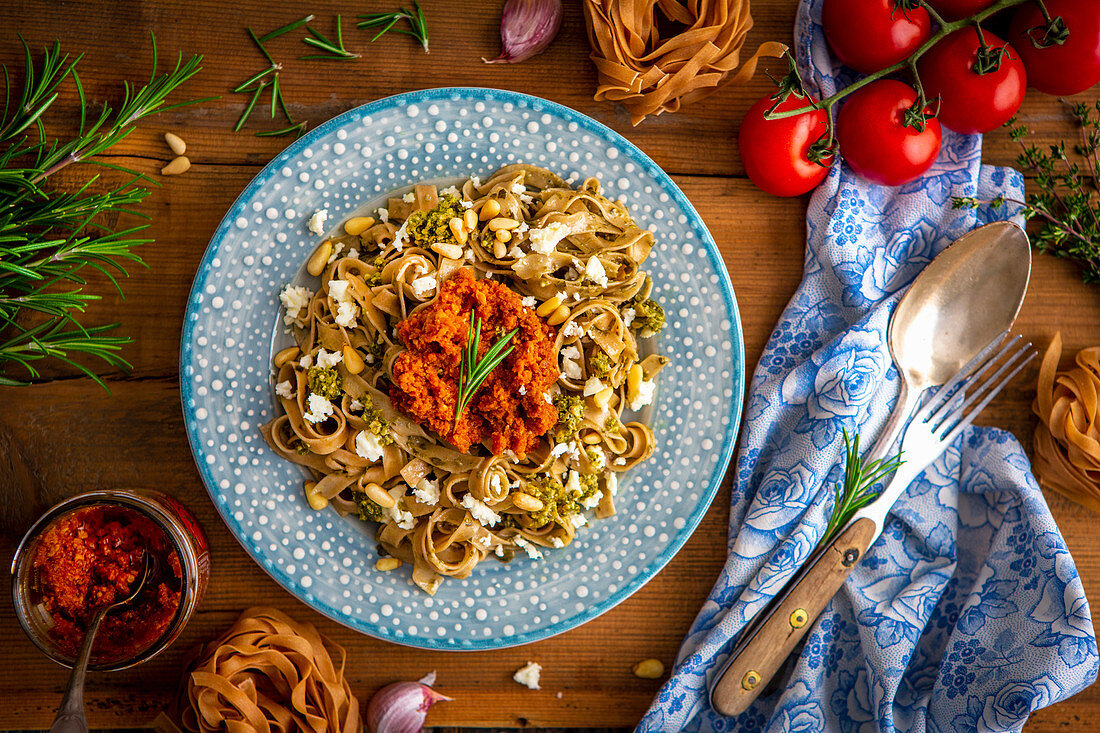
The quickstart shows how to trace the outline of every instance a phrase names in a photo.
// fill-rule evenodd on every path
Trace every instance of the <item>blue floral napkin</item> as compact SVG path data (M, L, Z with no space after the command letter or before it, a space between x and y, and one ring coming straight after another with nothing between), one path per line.
M708 683L725 659L731 638L777 593L821 538L842 451L841 429L861 433L870 446L897 398L899 382L885 342L888 317L905 287L939 251L968 230L1006 212L951 210L951 196L1022 198L1023 181L1016 171L980 165L981 138L945 132L943 150L934 168L917 182L898 188L877 188L837 165L810 200L804 280L772 333L753 378L733 483L728 562L686 638L671 677L638 727L638 731L1019 731L1030 712L1076 693L1095 680L1099 660L1089 609L1076 568L1016 439L1002 430L973 427L913 484L895 507L883 534L811 630L799 658L776 694L758 701L737 720L716 715L707 702ZM820 25L821 0L802 0L796 26L797 56L809 91L822 99L844 81L835 76Z

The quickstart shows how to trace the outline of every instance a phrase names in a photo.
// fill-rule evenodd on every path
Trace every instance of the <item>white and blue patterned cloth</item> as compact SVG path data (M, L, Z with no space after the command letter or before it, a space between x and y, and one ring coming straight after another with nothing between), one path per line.
M810 201L804 280L772 333L753 377L733 483L728 562L687 636L672 674L637 729L640 733L683 731L844 731L984 732L1019 730L1031 712L1074 694L1094 682L1099 664L1090 611L1076 568L1016 439L1005 431L973 427L911 485L894 509L883 533L815 625L778 690L735 719L718 716L707 703L707 689L737 632L777 593L821 538L842 451L842 429L862 433L868 446L881 429L897 397L899 381L885 342L888 318L905 287L940 250L974 226L1004 215L1004 211L952 211L951 196L1022 196L1023 180L1016 171L980 165L981 138L944 131L944 146L936 165L918 181L896 189L873 186L837 165ZM802 0L796 26L797 55L808 90L821 99L846 81L835 76L820 24L821 0Z

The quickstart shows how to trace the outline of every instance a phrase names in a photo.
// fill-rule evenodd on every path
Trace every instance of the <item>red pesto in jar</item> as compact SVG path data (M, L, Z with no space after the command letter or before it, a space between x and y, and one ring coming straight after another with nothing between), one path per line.
M107 614L97 634L92 659L97 663L108 663L130 658L144 651L166 631L179 607L182 575L180 561L167 536L152 520L129 508L103 505L77 510L54 521L41 536L35 551L32 568L35 594L54 624L49 634L61 651L75 658L85 635L86 628L97 610L128 595L143 568L143 554L147 549L153 562L151 573L138 597L131 603Z

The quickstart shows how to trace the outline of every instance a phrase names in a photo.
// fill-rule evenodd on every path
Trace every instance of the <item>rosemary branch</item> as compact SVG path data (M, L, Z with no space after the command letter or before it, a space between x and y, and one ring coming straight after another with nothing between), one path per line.
M412 11L403 7L396 11L365 14L356 16L361 19L356 27L360 29L380 29L370 41L376 40L388 31L392 29L396 32L412 36L421 44L425 53L429 53L429 42L427 25L423 11L418 2L414 0ZM403 20L407 21L411 29L397 28L393 27Z
M518 331L517 327L499 338L479 361L477 354L480 346L481 322L475 310L471 310L466 344L461 356L455 419L456 426L463 412L479 388L492 371L496 369L516 346L509 343Z
M40 376L36 363L48 358L71 365L103 386L102 378L75 358L79 355L97 358L110 367L128 369L131 365L118 353L129 338L106 335L119 324L84 327L76 320L99 295L84 292L86 271L100 272L122 294L118 276L127 276L127 265L145 265L133 249L153 241L140 235L148 225L142 222L117 230L106 223L122 215L146 218L134 209L150 192L142 185L150 180L135 171L95 158L128 136L136 123L154 113L208 100L164 104L168 96L200 70L201 56L178 57L174 67L159 74L155 37L153 41L153 69L147 82L139 86L125 82L123 100L116 111L107 106L92 114L76 68L81 56L71 60L57 42L45 49L37 69L28 44L20 38L25 53L22 92L13 91L9 70L4 66L4 104L0 122L0 385L17 385ZM47 138L42 117L59 97L59 86L70 78L79 98L80 122L77 134L65 140ZM126 174L129 180L102 193L100 174L93 174L73 191L45 187L51 177L65 167L81 161ZM11 369L23 371L21 379L10 374Z
M876 485L884 478L898 469L904 463L901 452L891 457L875 460L864 465L859 452L860 438L858 434L851 438L845 429L843 435L845 446L845 466L843 484L838 483L834 488L834 505L821 542L826 545L834 540L858 511L875 500L880 492L875 490Z

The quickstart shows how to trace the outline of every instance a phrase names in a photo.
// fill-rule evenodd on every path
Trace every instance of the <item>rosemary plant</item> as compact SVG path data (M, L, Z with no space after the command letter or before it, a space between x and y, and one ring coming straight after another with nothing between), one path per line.
M0 122L0 385L19 385L39 377L38 362L50 359L68 364L105 386L93 370L75 359L79 356L95 357L111 367L130 369L120 350L130 339L109 334L118 323L85 327L76 318L99 296L85 291L87 271L96 271L107 277L121 296L118 275L127 276L127 266L144 264L133 248L152 241L141 234L148 224L139 222L115 231L109 223L122 214L148 219L134 209L150 193L142 182L153 182L135 171L95 158L128 136L136 123L154 113L207 100L165 104L166 97L200 70L201 56L178 57L173 69L158 74L156 43L153 37L153 69L145 85L124 84L123 98L116 111L106 106L93 113L76 69L79 59L63 53L58 42L47 48L37 69L28 44L20 38L25 53L22 92L14 92L8 68L4 66L4 104ZM59 87L70 78L80 101L79 131L69 139L48 139L43 122L44 115L60 95ZM98 172L70 191L51 185L56 172L74 163L89 163L126 174L130 180L104 191Z
M396 32L412 36L420 43L425 53L429 53L429 42L427 25L423 11L418 2L414 0L412 10L401 7L398 11L370 13L357 16L360 20L356 27L360 29L380 29L370 41L374 41L393 28ZM410 29L394 28L402 20L408 21Z
M988 202L984 202L972 197L953 198L954 208L973 208L985 203L997 208L1009 203L1022 206L1025 218L1036 220L1040 224L1032 237L1032 243L1037 250L1076 261L1081 269L1083 281L1100 285L1100 138L1100 99L1091 105L1081 102L1069 105L1072 116L1080 129L1081 142L1072 149L1081 159L1071 159L1064 141L1043 150L1033 144L1025 144L1024 139L1030 132L1026 126L1016 124L1015 118L1007 123L1010 137L1022 146L1016 162L1019 169L1034 172L1034 183L1038 190L1026 196L1025 202L1000 196Z
M898 469L903 463L900 452L894 456L873 461L864 465L859 451L860 439L858 434L851 438L845 429L843 435L845 446L845 466L843 483L834 486L834 506L824 534L821 541L823 545L833 541L858 511L875 500L880 493L874 489L881 480Z
M491 372L497 368L514 349L515 345L508 344L519 330L514 329L501 336L490 348L479 361L477 354L480 346L481 328L481 321L477 316L475 311L471 310L467 339L467 343L461 355L460 369L455 419L456 424L476 392Z

